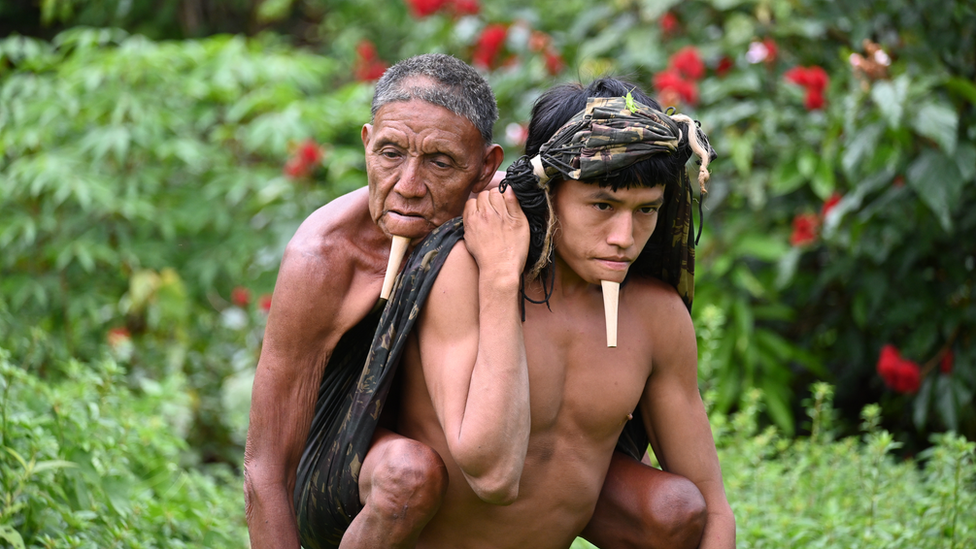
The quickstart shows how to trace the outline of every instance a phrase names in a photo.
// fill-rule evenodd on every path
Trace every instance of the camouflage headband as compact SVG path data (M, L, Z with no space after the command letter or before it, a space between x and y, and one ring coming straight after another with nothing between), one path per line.
M633 100L628 93L627 97L589 98L586 107L562 127L541 147L538 155L531 158L524 156L510 166L499 189L512 185L530 222L531 240L527 269L530 276L536 277L548 266L552 253L552 237L555 219L548 187L553 176L576 180L598 180L613 177L631 165L655 155L680 155L686 161L693 152L701 159L698 180L702 195L709 176L707 166L714 154L696 122L686 115L668 114ZM682 168L676 182L665 185L665 205L660 214L658 227L641 256L631 269L662 279L674 286L690 309L693 293L693 272L694 252L691 190L686 171ZM528 189L533 186L544 191L540 193Z

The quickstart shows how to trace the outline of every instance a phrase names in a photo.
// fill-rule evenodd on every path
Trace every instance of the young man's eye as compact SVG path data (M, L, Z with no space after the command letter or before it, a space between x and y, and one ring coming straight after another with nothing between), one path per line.
M594 205L598 210L603 211L608 211L612 209L611 205L607 203L595 203Z
M640 208L640 212L646 214L650 214L656 212L659 208L655 206L646 206L648 207L644 207Z

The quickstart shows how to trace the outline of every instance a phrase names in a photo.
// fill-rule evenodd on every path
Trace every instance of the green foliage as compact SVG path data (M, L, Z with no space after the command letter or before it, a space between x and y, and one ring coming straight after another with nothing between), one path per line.
M0 541L0 546L18 548L73 548L242 547L247 545L239 478L223 465L202 471L179 465L188 448L180 433L189 419L190 405L185 376L173 375L159 383L147 378L135 380L114 360L106 358L87 363L71 360L54 365L65 379L51 384L10 361L10 353L0 347Z

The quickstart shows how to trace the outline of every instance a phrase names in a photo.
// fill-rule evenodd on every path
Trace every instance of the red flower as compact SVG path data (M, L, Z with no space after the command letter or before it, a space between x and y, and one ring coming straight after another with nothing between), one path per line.
M808 72L806 68L801 66L797 66L787 70L784 74L785 79L791 82L804 87L809 87L810 83L809 84Z
M357 46L357 58L354 67L355 76L358 81L365 82L375 81L381 77L387 68L387 64L378 57L376 49L373 43L367 40L363 40Z
M818 66L811 66L807 71L808 86L811 88L822 92L826 89L829 83L829 77L825 70Z
M286 163L284 169L286 175L296 179L307 175L312 172L317 165L321 162L323 155L321 147L312 139L308 139L298 145L293 155Z
M665 34L670 34L677 30L679 25L678 19L673 13L669 11L663 15L659 21L660 27Z
M264 313L269 313L272 303L272 294L264 294L259 298L258 305L260 311Z
M322 158L322 154L321 149L314 140L308 139L298 146L297 157L300 158L302 162L308 165L318 163Z
M431 15L435 13L439 10L446 4L448 0L407 0L413 15L418 18L423 18Z
M823 92L811 88L807 90L804 103L805 108L809 111L821 109L825 103Z
M507 35L507 29L505 25L501 24L492 24L486 26L478 40L473 55L473 60L474 64L483 68L494 68L497 56Z
M834 192L824 203L821 209L821 218L825 218L830 211L839 203L842 197L839 193Z
M107 335L107 342L111 347L116 348L126 343L130 340L131 336L129 330L125 327L121 326L110 329Z
M940 371L944 374L948 375L952 373L954 362L954 354L950 348L943 356L940 362Z
M796 216L793 221L793 231L790 238L791 245L796 246L802 246L814 242L817 237L817 230L819 223L819 219L815 214L809 213L805 213Z
M916 363L902 358L899 352L893 345L888 344L882 347L877 365L877 371L888 387L897 392L904 393L914 393L919 389L921 381L921 372L919 367Z
M693 46L686 46L674 54L670 60L670 67L676 69L679 73L692 80L698 80L703 76L705 67L697 49Z
M724 76L730 70L733 68L734 64L733 60L729 56L724 56L719 62L716 68L716 73L720 76Z
M555 76L562 72L565 67L565 64L558 52L551 48L545 52L545 62L547 70L551 76Z
M771 38L766 37L763 41L763 45L766 47L766 56L764 62L770 65L775 62L778 52L778 47L775 41Z
M783 74L786 80L806 88L805 107L808 110L814 110L822 108L825 103L824 92L829 83L829 77L824 69L818 66L814 66L807 68L799 66L790 69Z
M250 303L251 295L250 290L244 287L238 286L233 289L231 295L231 300L236 306L245 307Z
M695 83L685 80L677 70L673 69L669 69L655 74L653 81L654 86L660 95L661 102L667 105L671 105L677 102L673 99L678 98L688 104L693 105L697 103L698 97L698 91Z
M480 5L478 0L453 0L452 5L453 10L456 15L477 15L480 11Z

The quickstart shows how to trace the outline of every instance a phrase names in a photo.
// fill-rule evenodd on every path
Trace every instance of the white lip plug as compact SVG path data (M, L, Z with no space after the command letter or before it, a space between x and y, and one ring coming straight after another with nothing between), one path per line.
M601 281L604 303L605 314L607 333L607 347L613 348L617 346L617 328L618 310L619 282L605 281Z
M386 272L380 296L380 298L388 300L390 296L396 276L398 272L409 243L409 238L401 236L394 235L392 241L391 249Z

